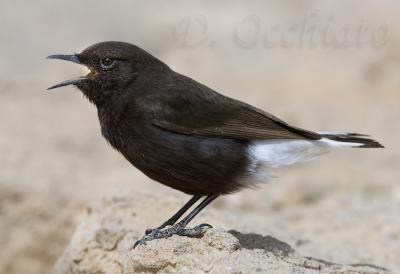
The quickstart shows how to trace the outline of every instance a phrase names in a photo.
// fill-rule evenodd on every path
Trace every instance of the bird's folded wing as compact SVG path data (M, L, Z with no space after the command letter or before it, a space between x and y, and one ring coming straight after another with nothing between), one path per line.
M205 117L197 124L195 120L199 121L198 112L196 113L197 119L184 118L174 121L166 119L158 119L154 121L154 125L161 128L175 133L189 135L224 138L242 140L253 140L260 139L264 140L275 139L301 139L316 140L322 138L319 134L315 132L305 130L291 126L274 116L268 113L241 102L235 101L235 108L228 113L223 109L221 115L215 115L220 118L212 119ZM204 113L205 116L209 114Z

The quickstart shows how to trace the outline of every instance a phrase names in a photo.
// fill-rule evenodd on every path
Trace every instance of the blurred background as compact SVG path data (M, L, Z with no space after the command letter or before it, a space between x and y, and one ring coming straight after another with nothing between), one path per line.
M370 134L387 148L373 150L353 149L336 151L315 161L278 171L276 178L256 191L249 190L219 199L200 217L224 228L273 236L291 245L302 254L340 263L372 263L400 272L400 123L400 79L398 75L400 63L400 23L399 16L400 2L387 0L315 1L308 0L286 1L100 1L0 0L0 273L50 273L55 262L62 253L75 227L83 217L87 206L109 193L117 191L133 192L138 199L146 199L146 191L161 197L169 196L172 202L161 215L153 220L155 226L183 204L188 197L150 180L128 163L101 138L96 109L75 89L70 87L47 92L46 87L81 74L80 68L73 64L44 60L50 54L79 52L87 46L99 41L120 40L138 45L164 61L172 68L224 94L244 101L266 110L294 125L314 130L356 132ZM220 216L210 221L206 216Z

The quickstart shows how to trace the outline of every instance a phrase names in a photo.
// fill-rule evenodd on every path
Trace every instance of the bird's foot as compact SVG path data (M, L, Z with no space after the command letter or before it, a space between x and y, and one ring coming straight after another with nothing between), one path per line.
M145 230L145 235L148 235L153 232L162 230L163 229L168 226L171 226L175 224L176 223L172 223L166 222L164 223L158 227L156 228L149 228Z
M196 226L192 228L185 228L179 223L176 224L166 229L147 229L146 232L146 236L139 240L134 244L133 249L137 247L139 245L146 244L146 242L151 241L157 239L167 238L170 237L175 234L180 236L195 237L202 235L206 228L208 228L212 227L211 225L207 224L201 224Z

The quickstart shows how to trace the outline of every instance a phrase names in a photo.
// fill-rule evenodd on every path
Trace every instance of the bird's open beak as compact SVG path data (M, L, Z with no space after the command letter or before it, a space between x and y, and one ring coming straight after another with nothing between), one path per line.
M56 55L51 55L46 58L49 59L56 59L68 61L79 64L83 65L80 61L77 55L66 55L58 54ZM89 79L86 77L88 76L84 76L73 79L67 80L55 85L48 88L46 89L49 90L65 86L78 84L80 82L83 80Z

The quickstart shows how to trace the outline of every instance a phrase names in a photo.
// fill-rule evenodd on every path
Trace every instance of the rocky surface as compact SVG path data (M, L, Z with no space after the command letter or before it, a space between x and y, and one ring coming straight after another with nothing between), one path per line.
M137 204L132 196L114 196L110 198L106 198L88 211L87 216L76 230L65 252L56 265L55 274L96 273L106 274L135 273L289 273L391 273L384 268L373 265L363 264L342 265L300 255L290 245L271 236L252 233L243 233L233 230L226 231L217 227L208 229L201 238L193 238L174 236L167 239L156 240L132 249L133 243L143 235L143 228L139 225L142 212L138 212L135 208ZM155 197L149 196L146 203L149 207L154 201Z

